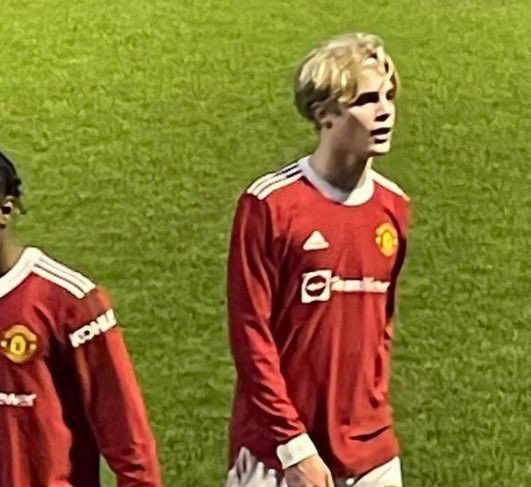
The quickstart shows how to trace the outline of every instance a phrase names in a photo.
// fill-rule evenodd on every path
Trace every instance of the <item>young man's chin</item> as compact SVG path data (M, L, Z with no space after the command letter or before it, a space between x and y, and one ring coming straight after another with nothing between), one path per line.
M370 149L371 155L371 156L375 156L387 154L390 151L391 147L391 142L389 141L385 141L387 142L377 143L373 144Z

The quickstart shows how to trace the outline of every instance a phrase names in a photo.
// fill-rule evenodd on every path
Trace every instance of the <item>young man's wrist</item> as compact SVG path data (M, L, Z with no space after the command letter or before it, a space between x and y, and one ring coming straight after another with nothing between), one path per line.
M283 469L289 468L305 459L318 453L316 447L307 433L302 434L293 438L287 442L278 446L276 452Z

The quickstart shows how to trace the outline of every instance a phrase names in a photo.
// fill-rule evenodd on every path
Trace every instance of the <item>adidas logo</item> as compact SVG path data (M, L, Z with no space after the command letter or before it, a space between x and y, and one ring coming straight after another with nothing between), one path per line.
M321 233L317 230L312 232L312 233L304 243L302 248L306 251L327 249L329 246L329 244Z

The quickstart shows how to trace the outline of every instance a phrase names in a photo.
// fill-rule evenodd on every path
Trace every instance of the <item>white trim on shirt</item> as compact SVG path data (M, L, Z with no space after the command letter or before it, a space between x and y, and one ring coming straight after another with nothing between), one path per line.
M303 174L314 187L322 194L329 199L341 203L346 206L357 206L365 203L370 200L374 192L374 183L371 168L373 159L369 159L358 184L352 191L346 191L334 186L317 174L311 166L309 162L311 156L306 156L299 160L299 164Z
M19 259L16 263L7 273L0 277L0 299L12 291L18 286L29 276L33 269L35 262L42 256L42 252L38 249L33 247L27 247L23 252Z

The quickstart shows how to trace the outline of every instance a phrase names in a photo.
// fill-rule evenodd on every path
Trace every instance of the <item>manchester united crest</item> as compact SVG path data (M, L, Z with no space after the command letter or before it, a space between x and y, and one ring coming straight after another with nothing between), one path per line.
M13 362L20 364L27 362L34 356L38 348L38 339L36 334L35 334L25 325L18 324L12 326L4 332L2 334L0 338L0 350L7 358Z
M382 254L388 257L393 256L396 252L398 248L398 236L396 228L392 224L388 223L382 223L376 230L376 236L375 241Z

